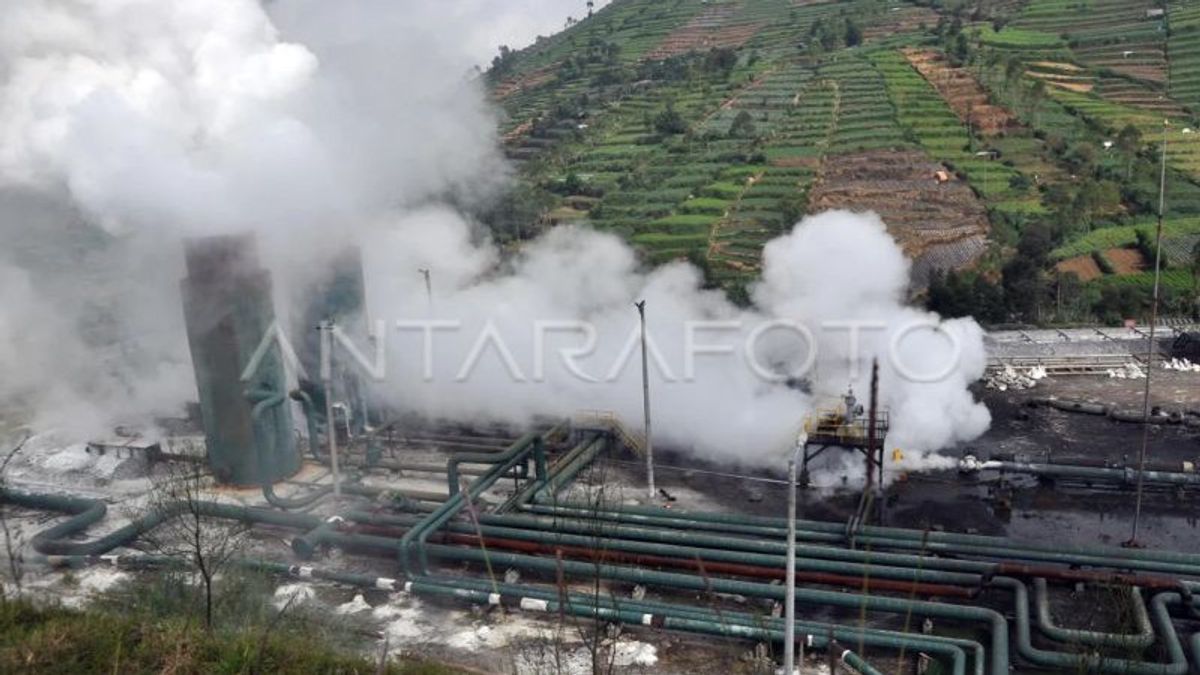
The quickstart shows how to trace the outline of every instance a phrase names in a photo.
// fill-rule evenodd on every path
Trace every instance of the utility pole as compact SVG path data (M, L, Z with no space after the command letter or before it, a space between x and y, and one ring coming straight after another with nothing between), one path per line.
M334 417L332 352L334 323L332 319L326 319L318 328L321 332L320 373L325 399L326 431L331 461L331 468L333 480L333 490L335 502L341 502L341 491L337 441L336 437L337 431Z
M1150 425L1149 421L1150 407L1151 380L1154 369L1154 356L1156 349L1155 335L1160 294L1161 260L1161 245L1165 207L1165 189L1169 120L1164 120L1160 173L1160 189L1155 242L1154 278L1146 364L1145 384L1143 402L1143 431L1138 463L1138 477L1136 491L1135 511L1130 539L1122 545L1133 548L1139 547L1138 539L1144 484L1144 475Z
M795 573L796 539L797 479L797 464L799 455L804 449L807 440L803 429L798 436L788 461L787 536L785 580L785 596L784 675L792 675L795 671Z
M648 498L653 501L656 497L654 473L653 452L651 433L652 429L651 424L648 366L646 321L645 316L645 299L635 303L640 318L642 377L645 449Z
M873 358L870 391L867 438L868 438L867 489L871 489L876 480L873 476L874 471L878 471L876 488L882 493L883 487L883 445L884 439L877 437L877 412L879 371L877 359Z

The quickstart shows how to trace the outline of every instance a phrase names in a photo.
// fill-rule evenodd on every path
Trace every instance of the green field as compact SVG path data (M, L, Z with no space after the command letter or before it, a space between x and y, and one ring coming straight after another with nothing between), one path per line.
M922 156L941 164L972 188L966 199L985 209L991 228L986 255L965 261L996 277L1032 225L1054 230L1051 261L1128 245L1157 205L1158 170L1154 162L1168 118L1167 258L1183 261L1200 205L1200 104L1200 3L1170 0L1163 16L1157 16L1158 0L1040 0L980 2L973 12L957 13L947 1L867 0L803 3L786 0L733 0L705 3L616 0L592 16L514 56L500 82L504 150L517 165L520 181L546 193L553 220L573 219L627 238L651 264L684 258L702 265L708 284L741 289L756 280L763 246L813 209L809 195L840 193L821 189L829 168L843 156ZM1001 106L1012 121L998 130L969 128L963 105ZM932 83L907 62L906 49L915 47L953 67L934 71L951 81ZM900 221L917 224L937 217L938 207L915 200L894 205ZM1141 132L1134 149L1116 147L1117 136L1127 124ZM854 188L878 196L890 178L874 175ZM1098 183L1103 204L1088 207L1089 191ZM906 190L922 190L910 177Z

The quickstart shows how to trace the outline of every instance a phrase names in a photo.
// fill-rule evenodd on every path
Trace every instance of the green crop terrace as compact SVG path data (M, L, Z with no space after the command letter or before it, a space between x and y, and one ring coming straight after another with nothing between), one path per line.
M960 16L968 53L958 75L975 79L991 104L1003 106L1016 120L1001 132L983 135L967 126L938 90L908 62L902 48L936 49L950 61L953 44L938 37L952 22L951 2L895 0L800 2L793 0L616 0L589 17L515 55L496 85L506 152L517 163L522 181L551 192L553 220L575 219L630 240L652 264L683 257L703 265L710 283L740 286L757 275L763 245L808 211L809 195L823 179L823 168L842 155L919 151L959 175L982 201L992 221L1007 221L997 252L1012 244L1022 223L1049 216L1044 193L1055 185L1079 189L1063 147L1093 146L1098 166L1111 177L1128 161L1107 146L1127 123L1142 131L1143 163L1120 187L1144 195L1155 192L1157 172L1149 168L1166 118L1170 120L1168 212L1173 223L1200 210L1200 125L1190 112L1200 104L1200 3L1171 0L1163 16L1156 16L1157 0L1036 0L982 3L989 13L983 22ZM1054 253L1057 258L1130 243L1132 215L1122 207L1091 225L1064 223L1071 239ZM1180 258L1193 231L1172 223L1169 256ZM721 70L706 67L714 46L724 46L734 59ZM851 23L867 41L851 46L843 44ZM678 117L669 133L661 123L670 114Z

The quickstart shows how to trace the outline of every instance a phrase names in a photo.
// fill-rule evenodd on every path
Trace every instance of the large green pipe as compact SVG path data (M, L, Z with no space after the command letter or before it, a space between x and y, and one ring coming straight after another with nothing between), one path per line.
M286 510L302 509L310 506L334 492L334 484L321 485L298 497L285 498L277 494L271 481L264 481L261 486L264 499L273 506ZM256 402L253 408L252 416L256 421L269 410L282 404L288 399L288 395L264 389L258 389L247 394L249 399ZM374 498L387 491L381 488L372 488L359 484L355 478L342 480L340 487L343 493ZM309 423L310 445L316 454L317 443L312 440L316 431L311 406L311 401L305 393L294 392L305 406L306 416ZM255 447L260 460L264 453L263 449Z
M839 659L850 668L862 675L883 675L859 655L852 651L835 642L833 642L828 645L827 649L840 653Z
M728 550L783 555L786 549L786 543L766 540L714 535L696 531L683 531L592 522L584 519L558 519L512 514L482 514L479 519L482 524L522 529L579 534L597 539L619 538L673 544L691 545ZM955 559L926 555L916 555L857 550L828 546L806 545L799 548L805 558L838 560L860 563L867 565L882 564L935 570L940 569L989 576L998 567L995 563Z
M979 557L1048 562L1079 566L1089 566L1148 571L1200 577L1200 556L1171 552L1136 551L1132 554L1124 549L1053 548L1027 545L1002 538L962 535L963 542L934 537L934 532L929 532L929 539L922 539L923 531L865 527L853 537L857 544L868 544L883 548ZM524 506L525 510L539 514L578 519L591 519L697 530L711 534L724 531L734 534L754 534L774 538L782 537L777 528L755 525L722 524L716 521L683 519L671 511L661 509L652 515L629 511L638 507L627 507L615 510L604 510L574 506L539 505ZM842 523L816 523L820 526L817 531L801 529L796 532L798 540L831 543L847 542ZM988 546L969 543L980 539L992 545ZM870 533L881 529L887 535ZM902 534L894 539L890 536L897 532ZM806 526L815 521L803 521Z
M1138 472L1136 468L1127 467L1117 468L1106 468L1075 465L991 460L981 463L978 469L1028 474L1046 478L1063 478L1127 484L1132 485L1138 482ZM1161 484L1179 486L1191 486L1200 485L1200 473L1158 471L1148 470L1141 475L1144 481L1153 484Z
M559 605L565 596L558 591L506 584L497 584L475 579L429 578L403 583L396 579L260 559L234 558L230 563L242 569L302 579L319 579L360 587L390 591L401 590L469 600L482 604L498 604L500 592L512 597L521 607L555 613L561 608L587 618L612 618L637 625L646 623L647 614L665 617L658 625L670 629L753 638L782 639L781 620L734 612L714 612L689 607L659 603L621 600L619 605L611 598L594 597L572 593L566 596L567 603ZM960 646L979 646L971 641L913 635L875 629L861 629L803 621L798 627L810 633L809 646L828 649L828 639L857 640L868 646L925 651L947 657L954 665L953 674L960 675L964 672L964 656ZM84 556L71 556L53 562L75 566L103 562L122 567L138 568L176 566L187 563L175 557L153 555L124 555L105 560ZM855 668L869 668L860 657L847 656L852 653L839 647L839 656ZM747 634L745 628L770 627L761 634ZM541 600L544 604L533 606L525 598ZM737 626L737 629L717 629L718 626ZM859 670L866 673L879 672L872 670Z
M425 578L403 583L396 579L260 559L234 558L230 563L242 569L303 579L320 579L364 588L421 593L486 604L502 604L501 591L524 609L555 613L561 610L583 617L614 619L637 625L647 624L647 617L661 617L652 623L663 628L735 637L782 640L781 620L735 612L719 612L663 603L623 600L618 605L614 599L506 584L495 584L479 579ZM809 622L802 622L797 626L810 634L807 639L808 646L827 649L836 645L839 657L849 665L868 675L878 673L862 658L829 640L857 640L868 646L923 651L946 657L952 664L952 675L963 675L965 658L961 646L983 649L978 644L970 641ZM122 555L103 560L92 556L68 556L50 562L75 566L106 562L115 566L139 568L180 566L187 563L175 557L153 555Z
M347 548L374 548L394 554L400 550L400 540L394 538L343 532L339 531L339 521L343 520L364 524L411 528L419 524L425 516L396 516L357 511L353 511L343 515L329 519L304 534L293 539L291 545L294 553L302 559L311 559L320 547L327 544Z
M658 556L668 556L685 560L699 560L772 568L781 567L785 562L784 557L716 549L710 549L611 539L598 540L592 537L482 525L478 527L465 523L449 522L444 527L450 532L528 541L549 545L573 546L601 551L617 551ZM938 583L979 588L983 582L982 575L877 565L873 566L801 558L796 563L797 569L811 572L905 581L916 583ZM353 545L355 535L341 535L336 522L327 522L292 541L293 550L303 558L311 558L322 544L331 544L342 546ZM416 525L415 519L388 519L387 524L409 526ZM358 514L348 514L346 520L384 524L377 518L360 519Z
M439 528L467 507L468 501L476 499L481 493L489 488L518 463L526 461L529 453L542 451L542 439L556 435L566 423L560 423L545 433L531 432L521 437L507 450L499 454L506 459L495 464L492 470L469 485L465 494L452 488L450 498L420 523L405 533L401 540L401 562L408 574L413 575L411 560L414 547L420 565L419 569L422 574L427 574L429 569L425 543L430 533ZM457 486L457 475L450 482L451 486Z
M303 579L315 579L379 590L398 591L402 586L397 579L376 576L254 558L233 558L228 561L234 567L251 571ZM191 564L185 559L172 556L139 554L112 556L101 559L93 556L70 556L46 561L53 564L75 567L99 563L105 563L124 568L141 569L166 567L170 568L187 567Z
M322 455L320 449L320 437L318 431L317 418L318 414L311 396L305 391L298 389L291 392L290 397L300 402L305 417L308 436L309 451L314 460L322 462Z
M98 500L45 494L20 492L4 489L0 493L0 500L29 508L58 511L73 514L71 518L40 532L32 538L31 543L36 552L46 555L100 555L131 542L169 519L188 512L193 509L202 516L289 527L311 529L321 521L314 516L286 513L265 509L207 501L178 500L167 503L132 521L123 527L101 537L88 541L64 541L69 537L81 532L104 517L106 510L104 503Z
M597 455L607 446L607 437L603 435L597 435L591 443L582 443L576 447L568 461L561 463L561 466L535 489L531 498L536 502L555 501L559 492L572 482L579 473L593 462Z
M181 500L168 503L106 535L90 541L76 542L63 540L80 533L105 517L106 505L100 500L49 494L22 492L0 488L0 501L32 509L47 510L73 514L70 518L36 534L31 540L34 550L44 555L63 556L89 556L102 555L127 544L171 518L188 512L193 508L202 516L278 526L309 531L332 527L331 523L316 516L208 501ZM398 546L394 539L355 534L334 533L326 542L348 547L382 548L394 552ZM362 512L351 512L354 521L394 525L399 524L412 525L419 521L412 517L381 516ZM367 490L374 490L363 486L353 486Z
M435 558L506 565L550 574L565 573L575 576L607 578L636 583L780 599L785 590L777 586L725 579L700 577L603 564L596 564L436 545L428 545ZM1012 591L1015 597L1019 654L1035 664L1058 668L1074 668L1082 666L1105 673L1125 673L1131 675L1183 675L1188 665L1166 608L1164 596L1178 598L1178 594L1159 594L1152 602L1155 618L1171 658L1169 664L1149 664L1132 660L1050 651L1034 648L1031 641L1028 596L1024 584L1013 578L998 577L992 581L994 586ZM798 589L795 597L803 602L853 609L915 614L964 621L980 621L989 624L992 630L991 672L1008 673L1008 624L1000 614L987 608L905 600L895 598L804 589Z
M1010 579L1003 579L999 585L1017 591L1017 621L1020 630L1028 631L1028 604L1023 585ZM1060 665L1079 658L1074 655L1029 648L1029 658L1036 663L1047 665ZM1096 659L1092 665L1106 672L1136 672L1129 669L1129 663L1122 660L1106 659ZM1145 646L1153 641L1153 628L1147 625L1145 633L1148 640L1143 639L1144 644L1137 645L1131 640L1121 641L1132 636L1114 636L1118 639L1108 642L1113 646ZM519 531L508 528L496 528L488 527L483 529L483 534L516 537L520 538ZM1079 642L1075 631L1064 631L1060 634L1048 632L1051 638L1070 643ZM588 545L594 541L585 537L563 537L558 539L561 543ZM515 559L509 558L509 554L493 553L489 554L493 561L512 563ZM1147 670L1137 672L1165 674L1173 671L1164 670L1157 665L1150 665ZM557 562L548 561L539 567L543 571L557 570ZM467 525L450 525L453 531L473 532L472 528ZM576 567L578 563L564 561L563 568ZM689 555L689 551L674 550L673 552L683 555ZM744 562L752 563L760 561L742 558ZM1168 633L1168 646L1173 638ZM595 569L585 563L587 570ZM605 541L607 547L612 543ZM738 588L738 593L744 589Z
M959 544L982 547L1004 548L1029 552L1075 555L1094 558L1103 557L1126 560L1170 562L1200 568L1200 555L1163 550L1108 547L1077 547L1065 548L1059 545L1021 542L1002 537L876 526L863 526L855 537L857 541L892 541L901 540ZM571 509L589 517L597 513L610 517L612 513L635 523L639 517L644 517L657 524L680 523L679 528L704 529L698 525L731 525L736 529L723 530L714 526L706 529L732 532L739 531L781 539L786 537L786 520L781 518L709 512L699 512L648 507L630 506L601 510L587 504L565 503L552 508L564 511ZM797 529L810 533L844 535L845 523L804 520L797 520Z
M507 601L525 609L553 613L564 613L591 619L607 619L635 625L649 625L672 630L739 638L779 642L784 637L779 621L735 613L704 612L689 608L659 603L605 599L573 593L565 593L481 582L474 584L455 579L441 577L419 579L405 583L405 589L410 592L434 595L481 604L503 604ZM828 648L831 631L834 638L861 640L864 644L889 648L921 650L945 656L954 664L953 673L960 675L964 672L965 654L955 643L876 631L864 631L826 624L805 625L803 629L816 628L803 639L809 646L820 649Z
M71 517L34 535L31 541L34 550L44 554L54 553L59 541L82 531L104 518L107 511L105 503L100 500L62 495L22 492L0 487L0 501L31 509L54 511L69 514Z
M1064 652L1052 652L1036 648L1032 645L1029 615L1028 591L1022 581L1006 577L997 577L991 581L994 586L1012 591L1014 595L1017 626L1017 643L1019 655L1037 665L1062 669L1132 675L1185 675L1188 670L1188 663L1167 609L1167 603L1180 603L1180 594L1160 593L1151 599L1152 613L1159 632L1168 651L1171 662L1164 664L1105 657L1095 653L1075 654Z
M285 510L300 509L311 505L333 492L333 485L319 487L299 497L287 498L278 496L273 489L273 480L264 477L261 487L264 498L272 505ZM247 393L247 398L254 402L252 417L256 421L269 411L283 404L288 398L288 394L267 390L260 390ZM256 444L253 450L259 463L263 461L264 449ZM309 422L309 435L315 432L311 411L306 409L306 417ZM310 446L316 447L310 435Z
M606 551L619 551L708 561L736 563L766 567L783 568L787 562L784 556L638 541L613 538L538 531L487 525L482 525L478 528L483 535L548 544L594 548ZM977 587L983 583L983 576L976 574L880 565L866 565L847 562L800 558L796 562L796 569L801 570L863 576L918 582L928 582ZM465 524L456 526L453 522L447 526L454 532L474 533L475 528Z
M521 569L553 574L561 571L577 577L614 579L633 583L779 599L784 598L785 590L782 586L719 578L711 578L614 565L552 559L526 555L431 544L426 544L424 548L435 557L448 560L507 565ZM846 593L797 588L795 598L802 602L859 610L870 610L906 614L917 614L961 621L983 622L991 628L991 673L1002 675L1008 673L1008 626L1002 615L993 610L981 607L947 604L854 593Z
M527 484L494 511L499 512L505 512L517 505L533 501L540 492L548 486L549 481L556 479L577 458L591 447L589 443L579 443L561 457L555 461L553 468L548 469L546 465L547 460L544 452L534 456L540 464L537 473L539 480ZM603 437L597 437L597 442Z
M490 464L490 465L509 464L512 459L523 454L532 444L535 453L545 453L541 434L536 432L530 432L518 439L506 449L501 452L487 452L455 453L447 460L447 478L449 493L452 497L460 492L459 465L463 463ZM545 467L544 459L538 465ZM544 477L538 476L539 480Z
M1200 673L1200 631L1192 634L1189 640L1189 644L1192 658L1192 673Z
M963 649L970 649L974 655L977 675L983 675L984 650L981 644L972 640L928 635L919 635L888 630L810 621L796 621L797 630L816 635L831 636L836 640L862 641L864 645L899 650L919 650L942 654L954 663L956 674L964 670ZM584 605L631 609L653 615L672 615L721 623L731 623L753 626L768 626L778 631L782 640L784 619L726 610L715 610L648 600L619 599L597 594L571 594L571 598L577 596ZM474 578L439 576L419 579L429 582L481 591L554 601L561 599L564 593L559 589L500 583Z
M1137 632L1129 634L1063 628L1054 624L1049 607L1049 597L1046 580L1037 577L1034 581L1035 597L1035 611L1039 630L1049 638L1060 643L1129 648L1144 648L1153 644L1156 635L1139 588L1129 586L1128 590L1133 609L1133 617L1137 626Z

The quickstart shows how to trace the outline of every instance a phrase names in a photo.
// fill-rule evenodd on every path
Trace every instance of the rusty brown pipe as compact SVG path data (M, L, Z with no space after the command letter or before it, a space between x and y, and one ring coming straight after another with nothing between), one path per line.
M1178 591L1181 586L1180 580L1170 576L1130 573L1113 572L1098 570L1082 570L1043 565L1031 565L1015 563L997 563L996 575L1025 578L1043 578L1054 581L1134 586L1149 590Z

